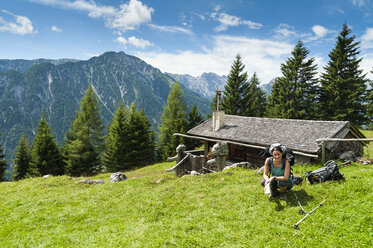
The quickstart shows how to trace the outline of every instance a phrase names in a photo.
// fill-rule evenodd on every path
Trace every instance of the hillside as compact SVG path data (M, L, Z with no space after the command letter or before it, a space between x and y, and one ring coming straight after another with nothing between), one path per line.
M325 197L329 196L326 202L300 224L300 230L291 227L304 216L298 214L299 207L293 195L289 194L286 201L269 201L259 183L262 176L254 176L255 171L236 168L217 173L178 178L171 174L167 174L163 171L175 163L163 163L124 173L130 178L123 182L109 183L110 174L97 175L94 179L104 179L106 183L102 185L89 185L76 183L79 179L70 178L66 176L58 177L29 179L16 182L0 183L0 247L7 247L311 247L372 247L373 221L372 165L354 165L343 168L341 172L345 175L345 180L312 185L306 183L293 187L307 213L315 208ZM317 168L296 165L294 169L295 175L301 175L306 171Z
M93 88L99 99L104 123L108 125L111 120L116 109L121 101L128 107L133 101L138 108L142 108L155 128L159 124L163 109L166 104L169 91L175 80L136 57L122 53L108 52L85 61L68 62L56 65L49 63L37 64L28 68L24 73L14 70L10 70L0 73L0 131L3 135L0 142L4 145L5 153L12 154L23 132L31 142L35 132L43 110L57 141L61 144L65 134L74 118L76 111L88 85L92 84ZM192 91L181 85L183 91L186 104L191 107L195 101L201 114L206 114L209 110L209 101ZM14 61L13 67L22 67L23 63L18 64Z
M167 75L168 75L173 78L181 84L185 86L195 92L200 94L205 97L209 99L211 99L215 96L217 88L218 89L223 90L224 86L227 82L227 76L220 76L214 73L204 73L200 76L195 77L188 75L184 75L167 73Z

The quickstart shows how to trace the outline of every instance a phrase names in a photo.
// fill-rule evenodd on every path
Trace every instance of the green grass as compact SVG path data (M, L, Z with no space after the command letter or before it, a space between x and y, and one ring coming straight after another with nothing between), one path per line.
M300 224L300 230L293 229L292 225L302 218L298 213L299 207L293 195L289 193L286 201L269 201L259 183L262 176L254 176L255 171L237 168L218 173L178 178L172 174L165 174L165 169L173 166L175 162L159 164L124 173L130 178L123 182L109 183L110 174L97 175L94 179L104 179L106 183L102 185L92 185L78 184L76 179L66 176L46 178L36 178L0 184L0 247L315 247L373 247L373 195L372 191L373 165L353 165L341 169L347 180L330 182L314 185L306 183L293 187L307 213L317 206L325 197L330 196L327 201L310 216ZM317 167L296 166L294 167L295 176Z
M363 156L368 158L372 158L373 160L373 142L370 142L364 149L364 154ZM368 138L373 138L373 130L361 130L362 133Z

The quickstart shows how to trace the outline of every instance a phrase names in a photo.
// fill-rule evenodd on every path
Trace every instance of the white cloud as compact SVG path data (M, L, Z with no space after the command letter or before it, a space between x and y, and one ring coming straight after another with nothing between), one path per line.
M312 31L315 33L316 37L320 38L325 37L328 33L328 29L327 29L324 27L320 25L315 25L312 27Z
M214 45L213 49L205 49L204 52L184 51L177 53L145 52L137 52L136 55L155 67L165 72L181 74L189 74L194 76L198 76L205 72L213 72L222 75L228 75L234 59L238 52L241 56L246 70L250 76L256 71L262 83L266 83L276 77L281 75L280 66L289 55L294 45L286 43L267 40L251 39L246 37L224 36L213 37Z
M233 26L246 25L251 29L260 29L262 26L262 24L254 22L247 20L242 20L241 18L223 13L214 12L209 16L214 20L220 22L220 25L214 29L217 32L224 31ZM215 8L216 11L220 10L220 8Z
M373 28L367 28L364 35L361 38L362 42L361 40L361 45L362 49L368 49L373 48Z
M352 0L352 4L356 6L360 7L367 6L365 5L369 4L369 0Z
M119 8L117 8L110 6L100 5L96 4L93 0L89 1L85 0L76 0L72 2L64 0L31 0L34 2L69 9L84 11L88 12L88 15L93 18L102 18L105 20L106 26L112 29L117 29L124 32L129 30L133 30L141 24L146 23L151 21L151 15L154 11L153 9L145 5L141 1L135 0L131 0L127 3L121 4Z
M57 32L62 32L62 29L59 28L53 25L51 28L52 31Z
M9 21L4 20L0 15L0 32L9 32L13 34L23 35L30 34L36 34L37 32L34 28L30 19L24 16L22 16L16 15L8 11L4 10L2 10L2 12L13 17L13 20Z
M364 53L366 54L362 54L363 59L360 65L361 69L363 69L363 72L367 74L367 78L371 80L373 80L373 73L371 73L373 70L373 53Z
M151 28L156 29L160 31L171 33L182 33L190 35L193 35L193 32L189 29L184 28L175 26L163 26L152 24L148 24Z
M125 47L128 45L130 45L139 48L143 49L149 46L153 46L154 45L150 42L146 40L140 39L142 38L137 38L134 36L132 36L127 39L123 37L119 37L115 40L120 43Z
M113 20L109 21L109 26L112 28L116 28L122 30L122 31L133 30L139 25L143 23L151 22L151 15L154 10L144 5L140 1L134 0L130 0L130 3L120 5L120 10L116 12Z
M280 24L279 24L277 28L274 31L276 40L277 39L290 39L294 37L298 36L298 33L296 32L294 27L287 24L282 23Z

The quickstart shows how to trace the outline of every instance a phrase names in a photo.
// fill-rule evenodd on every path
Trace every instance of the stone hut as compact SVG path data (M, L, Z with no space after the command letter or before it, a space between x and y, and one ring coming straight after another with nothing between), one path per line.
M309 163L317 160L321 160L322 149L321 144L317 142L320 139L337 138L341 139L354 138L362 139L366 137L354 125L347 121L320 121L268 118L246 117L231 115L225 115L223 111L213 111L213 117L203 123L188 131L187 134L173 134L189 138L199 140L205 144L205 149L204 153L205 158L213 145L218 142L227 142L229 147L229 152L227 159L236 162L246 161L258 166L263 165L264 159L259 155L266 147L274 143L280 143L293 150L296 163ZM366 143L362 141L354 142L329 142L325 143L325 160L334 159L343 152L351 150L358 154L363 154L363 147Z

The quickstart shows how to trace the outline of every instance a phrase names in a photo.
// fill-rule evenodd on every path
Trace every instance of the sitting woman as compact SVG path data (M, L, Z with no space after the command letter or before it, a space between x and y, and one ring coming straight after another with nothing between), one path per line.
M272 156L266 159L265 163L264 168L263 178L261 184L265 187L269 182L271 191L270 198L277 197L279 188L283 192L292 188L293 186L293 182L290 171L290 166L289 161L286 160L284 156L284 148L279 144L275 144L270 147L269 151ZM286 199L286 194L281 195L281 199Z

